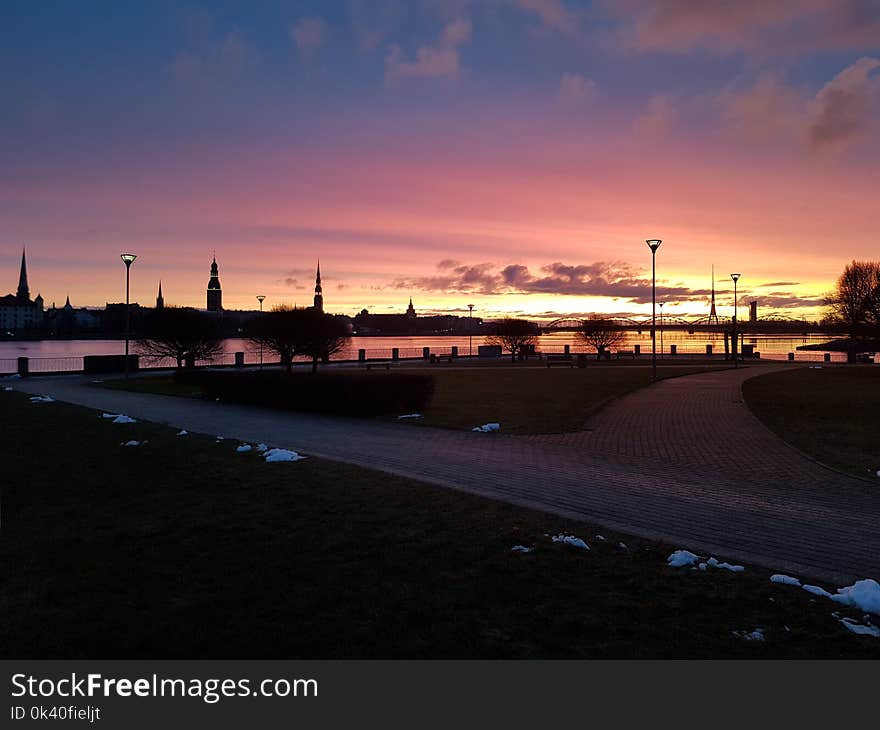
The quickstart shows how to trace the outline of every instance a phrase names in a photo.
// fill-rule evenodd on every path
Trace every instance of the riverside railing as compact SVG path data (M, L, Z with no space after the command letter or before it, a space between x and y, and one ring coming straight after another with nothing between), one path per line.
M458 359L462 361L487 359L476 354L469 355L466 347L456 346L387 348L365 348L345 352L330 358L330 362L338 364L353 364L375 362L414 361L430 361L441 357ZM0 377L15 374L28 375L84 373L84 356L34 357L0 358ZM846 353L813 351L799 351L776 353L758 353L745 357L745 361L765 360L799 362L836 363L846 362ZM224 353L210 360L191 363L198 367L259 367L259 351L248 351ZM686 348L675 347L658 354L658 359L664 362L683 360L706 359L723 363L726 354L706 348ZM541 347L540 351L527 355L530 360L549 354L569 354L573 357L584 354L593 362L597 357L596 351L580 345L553 344ZM605 352L602 361L615 360L620 356L637 360L649 360L652 354L637 345L631 348L622 347L616 350ZM153 371L175 369L177 364L173 358L150 358L141 356L138 370ZM278 366L280 362L264 353L263 366L268 367ZM296 357L294 362L301 365L310 362L309 357ZM501 360L509 359L510 354L502 354Z

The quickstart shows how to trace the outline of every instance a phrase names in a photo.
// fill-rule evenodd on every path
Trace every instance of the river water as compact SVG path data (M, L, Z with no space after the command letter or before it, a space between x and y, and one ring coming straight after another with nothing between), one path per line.
M24 356L32 359L31 370L35 372L73 370L81 369L83 355L124 354L124 340L45 340L41 341L0 341L0 372L14 372L16 358ZM392 348L399 348L400 357L418 357L425 346L433 353L448 353L456 345L461 356L472 351L476 355L478 346L484 343L484 337L450 336L413 336L408 337L351 337L342 351L332 359L357 359L359 349L365 349L369 358L390 358ZM784 335L761 335L745 338L744 343L753 345L763 359L786 359L790 352L795 353L796 360L821 360L823 353L819 351L799 352L795 349L801 345L819 343L834 339L833 335L814 333L800 336ZM680 330L665 333L657 341L658 354L669 354L671 345L676 345L680 354L705 353L707 344L712 344L715 354L724 354L723 335L705 332L692 334ZM537 349L547 352L561 352L567 343L573 351L585 351L573 332L559 332L542 335ZM233 363L235 351L245 352L246 363L259 362L259 349L247 340L229 339L225 341L225 354L218 362ZM627 332L627 339L620 349L632 349L634 345L640 345L643 355L651 352L650 332ZM832 361L845 361L844 353L831 353ZM265 352L266 361L273 359Z

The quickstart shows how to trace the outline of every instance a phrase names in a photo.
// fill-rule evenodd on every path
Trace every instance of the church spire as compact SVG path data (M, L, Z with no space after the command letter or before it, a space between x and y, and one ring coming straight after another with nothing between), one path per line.
M313 305L316 310L323 312L323 300L320 269L320 262L318 259L316 274L316 282L314 292L315 292L314 297Z
M164 309L164 299L162 289L162 285L161 280L159 280L158 289L158 293L156 301L156 309Z
M24 300L29 300L29 290L27 278L26 259L25 250L23 246L21 262L20 275L17 292L17 298Z
M718 317L716 311L715 298L714 275L714 265L712 265L712 278L711 301L711 305L710 312L708 320L708 324L718 324Z

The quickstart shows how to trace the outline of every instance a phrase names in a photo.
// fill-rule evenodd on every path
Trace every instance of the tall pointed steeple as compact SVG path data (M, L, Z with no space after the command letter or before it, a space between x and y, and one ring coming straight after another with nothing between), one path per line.
M21 261L20 276L17 291L17 298L24 300L29 300L29 290L27 278L26 259L25 250L23 246Z
M317 264L316 279L314 299L313 302L314 309L323 312L323 300L320 269L320 261L318 260Z
M214 254L210 271L210 276L207 288L207 309L210 311L222 311L222 294L221 285L219 279L219 271L216 259L216 254Z
M711 301L711 305L710 312L708 320L708 324L718 324L718 318L716 310L715 299L714 274L714 265L712 265L712 280Z
M162 285L161 280L159 280L158 291L156 302L156 309L164 309L164 299L162 291Z

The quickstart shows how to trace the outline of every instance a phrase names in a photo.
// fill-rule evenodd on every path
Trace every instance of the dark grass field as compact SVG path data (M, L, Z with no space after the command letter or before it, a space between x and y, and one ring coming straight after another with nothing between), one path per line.
M143 423L116 426L93 411L58 403L32 404L21 394L0 392L3 494L0 656L7 658L348 658L819 657L880 657L880 640L850 635L830 614L840 606L795 588L770 584L768 570L749 568L744 572L674 570L663 565L670 547L602 531L605 543L593 538L600 529L527 510L354 467L312 459L294 463L267 464L256 454L235 454L236 443L203 436L176 437L174 429ZM561 530L586 538L593 550L585 553L549 540ZM767 642L747 642L731 632L765 628ZM529 555L511 553L516 543L537 548ZM149 441L139 448L119 445L128 438Z
M563 367L548 368L540 363L501 363L490 367L471 364L456 367L443 364L427 367L401 366L399 372L431 374L435 381L435 391L430 406L422 411L423 418L409 423L456 429L469 429L488 422L500 422L505 433L526 434L566 432L582 429L589 415L609 401L651 383L650 365L598 365L582 369ZM106 387L127 389L140 392L197 397L201 394L197 387L176 383L171 375L133 378L127 381L116 379L101 383ZM729 367L723 365L689 364L658 366L658 379L676 377ZM386 371L378 370L371 374L380 379Z
M785 440L822 462L853 474L877 480L880 490L880 479L875 475L880 466L880 420L880 369L875 366L827 366L820 368L804 368L765 375L744 382L743 392L748 406L764 423Z

